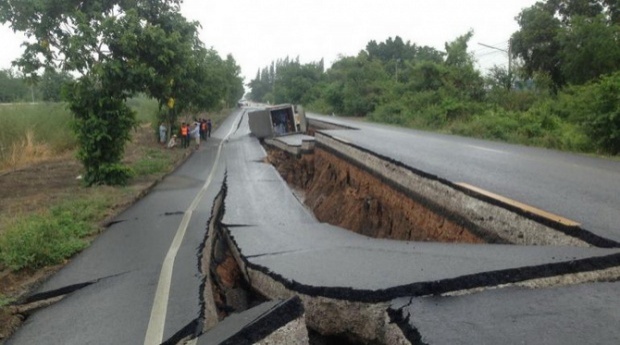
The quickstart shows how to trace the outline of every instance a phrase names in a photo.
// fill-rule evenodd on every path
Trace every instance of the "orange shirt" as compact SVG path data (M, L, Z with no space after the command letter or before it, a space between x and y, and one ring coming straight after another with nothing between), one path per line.
M181 129L181 133L183 136L187 136L188 132L188 127L186 126L182 126Z

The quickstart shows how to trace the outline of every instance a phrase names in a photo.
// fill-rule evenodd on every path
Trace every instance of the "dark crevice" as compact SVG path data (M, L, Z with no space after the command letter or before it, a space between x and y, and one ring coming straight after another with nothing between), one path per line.
M397 310L389 308L387 312L390 322L396 324L399 328L405 337L412 344L429 345L422 340L422 336L416 328L411 326L410 322L410 316L409 312L406 312L406 317L404 314L403 308Z
M303 316L304 312L303 305L299 297L296 296L280 303L262 316L246 326L242 330L226 340L219 345L238 345L253 344L264 339L277 330L290 322Z
M267 256L273 256L278 255L292 253L296 253L301 251L299 250L290 250L286 251L282 251L269 253L258 254L254 255L250 255L244 256L247 258L255 258Z
M206 317L205 313L206 307L206 302L204 298L204 291L212 288L207 285L207 278L210 273L210 271L203 266L203 261L207 243L210 237L214 235L210 231L212 223L213 225L219 219L223 218L224 210L223 201L226 195L227 190L226 180L227 182L227 171L225 171L223 183L221 188L215 198L215 202L213 202L210 217L207 221L205 235L197 250L198 250L197 260L198 270L202 277L199 289L199 296L200 312L199 319L204 321ZM204 322L200 322L197 326L197 328L195 332L199 334L203 332ZM221 207L217 208L218 204L217 200L222 200L222 204Z
M230 224L220 223L222 227L223 226L229 228L238 228L251 227L256 225L246 224Z
M267 299L253 289L250 283L246 280L246 276L239 266L228 244L228 240L222 234L220 226L217 226L213 246L210 270L212 287L215 302L220 320L225 318L232 313L237 313L241 312L266 301Z
M162 215L165 216L180 215L184 215L185 212L181 211L176 211L172 212L166 212Z
M189 323L180 330L178 331L168 339L163 342L162 345L175 345L180 343L184 339L188 337L194 338L198 336L200 333L202 323L203 323L201 318L196 318Z
M110 221L104 224L103 226L104 228L108 228L112 226L113 225L127 221L123 219L124 220L118 220Z
M261 272L284 285L287 289L310 296L323 297L356 302L371 303L387 302L400 297L415 297L440 294L460 290L514 283L526 280L551 277L561 275L600 270L620 266L620 254L614 254L606 256L581 259L569 261L478 273L454 278L408 284L379 290L369 290L340 287L327 287L307 285L287 278L271 271L266 267L256 264L241 256L247 268ZM239 247L232 234L228 233L229 238L240 253Z
M228 241L221 231L222 226L221 221L225 212L225 200L227 192L227 172L224 177L220 191L216 197L211 212L211 216L207 224L207 231L204 239L199 248L198 265L203 278L200 287L200 302L201 308L200 323L194 333L202 333L204 327L207 307L204 292L208 289L212 291L219 322L232 313L238 313L255 306L267 300L264 296L257 293L246 279L247 275L242 272L235 259L228 245ZM210 251L211 255L208 259L203 256ZM234 225L241 228L248 225ZM211 244L211 248L206 248L207 243ZM205 267L208 261L209 266Z
M242 121L245 115L246 117L247 113L247 110L244 110L243 113L240 118L238 122L237 121L237 125L234 132L236 135L236 133L239 129L241 125Z
M349 339L349 336L345 335L323 335L320 333L309 328L308 327L309 345L351 345L362 344L362 342L359 342Z
M61 296L66 295L86 287L94 284L102 280L119 276L128 273L126 272L120 273L108 276L85 282L69 285L61 288L43 292L33 294L27 297L21 304L27 304L41 301Z

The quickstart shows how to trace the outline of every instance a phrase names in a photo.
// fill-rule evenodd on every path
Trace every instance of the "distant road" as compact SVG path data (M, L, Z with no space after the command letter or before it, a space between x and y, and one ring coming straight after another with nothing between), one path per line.
M314 114L308 114L310 118L346 125L360 130L332 130L328 132L353 144L383 156L387 156L414 168L454 182L463 182L562 216L582 224L582 228L590 231L599 236L620 242L620 160L598 158L546 149L536 148L434 133Z

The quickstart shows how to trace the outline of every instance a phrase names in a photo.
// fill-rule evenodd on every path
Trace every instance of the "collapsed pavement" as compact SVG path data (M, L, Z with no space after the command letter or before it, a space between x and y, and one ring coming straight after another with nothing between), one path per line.
M492 342L500 336L503 343L520 343L527 338L517 330L504 332L514 320L510 311L502 307L501 299L518 298L520 304L528 306L527 313L542 316L536 319L537 327L551 329L559 334L568 326L572 332L587 333L592 326L616 320L608 317L620 304L620 298L601 286L606 281L617 281L620 276L620 250L610 241L585 231L577 236L573 225L562 224L485 198L446 181L353 146L331 134L318 132L316 142L310 145L307 137L285 137L273 139L272 146L289 151L288 158L265 152L257 140L243 123L228 144L227 177L222 189L225 193L223 208L213 228L225 238L244 278L255 291L269 299L284 300L297 296L303 304L303 321L310 330L347 339L353 343L388 344L448 343L457 338L462 343ZM435 309L435 305L450 305L453 299L469 306L469 313L476 313L478 306L490 305L499 310L490 330L474 337L466 331L460 333L458 319L452 324L449 308ZM457 224L456 230L442 230L439 237L429 235L439 222L421 222L422 233L403 232L402 228L411 229L411 222L383 227L398 211L385 206L396 196L393 207L408 199L423 207L429 218ZM576 322L566 309L556 307L570 298L578 299L586 290L606 301L590 307L605 310L595 322ZM379 210L388 216L366 222L348 224L357 214ZM334 195L346 194L359 202L347 206L344 199L330 200L329 191L339 186L351 189L333 191ZM470 318L463 312L461 319L470 320L472 330L489 323L489 317ZM370 194L369 180L373 178L391 193ZM554 295L554 291L562 291L562 296L543 304L535 301ZM614 337L615 331L601 332L603 343ZM311 158L303 155L310 147L321 156ZM320 204L327 204L326 212L311 213ZM285 174L284 178L268 162L276 163ZM301 192L292 192L285 179L298 189L308 188ZM317 179L311 188L318 171L329 176ZM547 318L543 316L556 310L560 314ZM339 225L351 225L353 233ZM331 226L317 218L337 223Z
M230 135L213 138L208 147L157 186L145 199L118 217L97 241L26 300L33 307L23 327L8 343L160 343L143 340L156 291L157 279L179 223L188 222L188 232L180 244L160 338L164 343L283 344L365 343L370 344L464 343L495 342L509 343L538 342L541 330L563 343L582 343L585 339L600 343L614 343L618 336L615 329L620 298L615 292L620 275L620 251L617 239L567 223L562 223L488 197L468 188L411 167L397 159L348 142L335 124L322 124L331 130L317 130L315 139L302 135L276 137L271 144L291 154L282 158L283 166L290 163L294 184L311 190L303 192L292 190L274 166L258 140L250 135L245 112L239 112L226 127ZM325 190L337 188L353 198L331 200ZM416 214L408 214L401 208L420 208L429 220L416 223ZM355 212L366 212L364 222L353 223ZM313 211L325 201L325 214ZM220 151L226 164L216 167ZM412 220L392 222L387 221L399 217ZM206 168L215 161L211 175ZM571 309L566 303L578 300ZM575 318L574 310L585 311Z

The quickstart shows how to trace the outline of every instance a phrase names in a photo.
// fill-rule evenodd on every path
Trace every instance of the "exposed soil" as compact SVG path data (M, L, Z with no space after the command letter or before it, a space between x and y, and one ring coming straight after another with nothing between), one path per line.
M82 172L82 165L75 157L74 152L69 152L53 158L13 170L0 171L0 232L5 226L6 222L16 215L28 214L42 211L59 202L69 198L92 193L94 189L83 187L78 177ZM17 302L30 291L62 267L63 264L38 270L25 270L14 272L0 266L0 296ZM97 187L97 192L114 193L115 206L109 212L108 218L121 211L140 197L161 174L157 176L146 176L135 179L120 193L114 192L112 187ZM165 149L155 142L154 133L150 125L142 125L133 135L132 142L127 145L124 162L130 164L144 157L147 150ZM0 309L0 344L22 323L24 317L17 306L8 306ZM168 151L177 165L190 151L176 149ZM102 229L106 220L101 220Z
M317 219L367 236L400 240L475 243L486 242L461 225L453 222L425 207L401 192L387 185L371 174L347 162L324 150L317 148L313 154L297 157L276 149L267 148L269 162L273 164L288 183L306 192L304 202L314 213Z
M212 277L211 281L212 283L213 296L218 315L220 321L232 313L238 313L266 301L264 297L254 291L244 277L225 239L221 236L219 231L217 231L213 246L213 255L211 259L211 266L209 270Z

